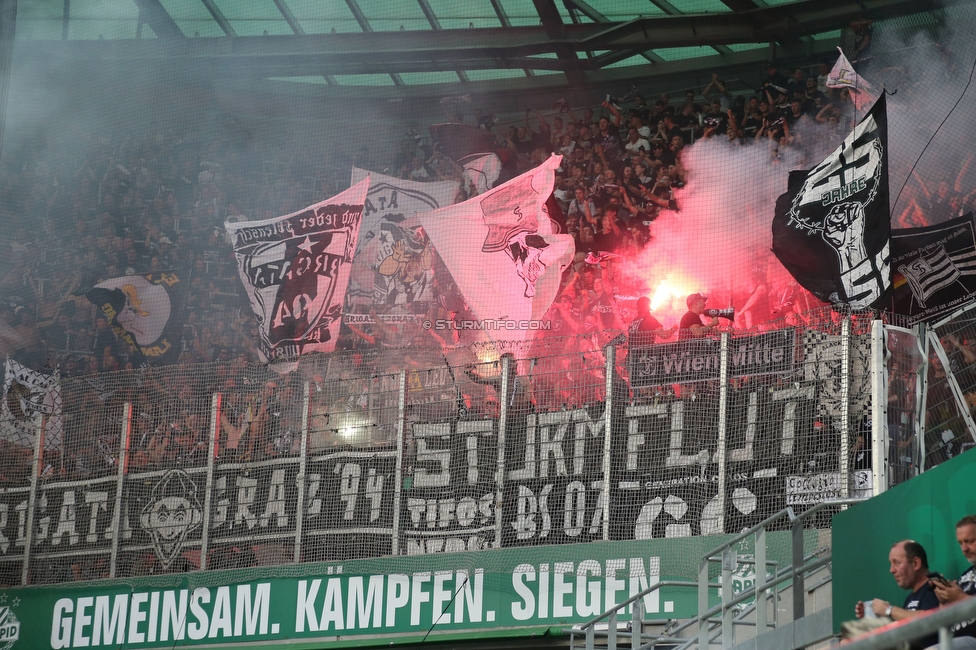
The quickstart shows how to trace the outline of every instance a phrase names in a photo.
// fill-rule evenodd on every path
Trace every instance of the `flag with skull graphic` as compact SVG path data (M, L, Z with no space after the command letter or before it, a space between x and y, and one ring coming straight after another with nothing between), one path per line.
M888 183L887 126L884 95L882 96L837 149L811 171L791 171L788 191L778 198L772 226L773 252L799 283L821 300L858 309L881 306L888 298L891 286L890 249L891 234Z
M553 156L542 165L484 193L459 204L417 215L456 282L466 302L480 322L476 328L495 331L491 338L522 341L531 329L544 328L544 324L528 322L540 319L550 307L558 290L561 273L572 260L576 247L571 236L554 232L545 203L553 191L556 169L560 166L561 156Z
M340 324L343 302L350 275L351 262L355 251L369 182L368 178L340 194L295 213L258 222L225 223L225 227L233 243L240 276L258 322L259 339L257 347L263 361L271 364L272 369L283 372L293 369L298 357L311 351L328 352L333 351Z

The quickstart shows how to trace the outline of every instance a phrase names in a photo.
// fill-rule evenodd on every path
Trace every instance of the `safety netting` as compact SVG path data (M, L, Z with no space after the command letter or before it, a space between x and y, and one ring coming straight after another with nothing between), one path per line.
M581 89L516 108L449 83L428 107L365 99L325 112L317 85L293 82L279 98L233 85L198 83L124 58L124 52L89 81L67 84L47 60L14 59L3 149L0 341L8 354L0 439L0 583L18 585L251 568L389 557L405 571L425 555L592 542L685 538L743 531L789 505L799 511L832 498L867 496L877 481L875 420L880 412L891 435L883 480L892 485L967 448L976 432L969 411L976 334L965 314L935 328L922 335L906 317L884 315L898 333L875 331L876 313L829 309L794 281L770 250L773 208L793 169L810 169L835 149L863 115L848 92L825 85L836 55L793 58L727 79L707 74L647 83L647 89ZM974 8L962 3L907 18L860 25L829 37L845 47L860 76L888 94L889 197L893 227L923 227L964 215L974 203L971 132ZM226 226L286 215L333 196L367 174L372 178L333 353L302 358L295 371L281 375L261 364L259 346L274 321L307 311L302 299L255 313L241 284L281 260L265 250L249 277ZM561 232L525 229L518 211L497 219L488 200L472 213L487 235L462 220L435 223L422 216L489 195L480 178L523 177L546 168ZM501 167L461 168L464 149L451 135L457 125L489 135ZM522 315L482 308L513 286L533 307ZM665 560L664 575L694 578L702 548ZM697 295L716 313L692 312L708 334L677 331ZM42 17L24 4L26 41ZM662 327L629 332L635 320L650 314ZM886 412L871 400L875 386L888 387ZM944 288L919 281L917 303ZM142 324L161 303L167 316L149 329ZM839 264L854 267L850 252L836 246ZM809 525L828 526L830 510Z
M827 309L763 331L659 343L601 332L522 345L387 349L307 356L297 371L284 376L245 361L182 365L70 377L42 376L8 362L9 395L3 417L3 488L0 494L0 562L9 585L279 565L578 543L687 537L744 531L790 505L797 512L827 500L871 494L872 314L844 314ZM913 404L888 414L909 428L917 421ZM906 394L889 379L893 397ZM898 333L916 351L911 333ZM827 515L809 525L827 525Z

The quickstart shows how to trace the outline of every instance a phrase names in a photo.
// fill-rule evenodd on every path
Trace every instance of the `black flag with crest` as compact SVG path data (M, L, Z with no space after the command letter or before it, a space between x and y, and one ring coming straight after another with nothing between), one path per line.
M891 236L888 182L887 127L885 100L883 94L840 146L814 169L790 172L788 191L778 198L772 228L774 254L799 283L821 300L860 309L879 306L888 299L891 283L890 260L890 240Z
M177 273L159 272L139 275L123 276L102 281L86 293L86 297L106 316L113 330L120 340L129 345L136 355L136 364L161 365L176 363L182 351L183 306L182 283Z
M949 313L976 297L976 230L971 212L964 216L935 225L921 228L893 230L892 239L893 312L909 316L911 324L923 321L930 322Z

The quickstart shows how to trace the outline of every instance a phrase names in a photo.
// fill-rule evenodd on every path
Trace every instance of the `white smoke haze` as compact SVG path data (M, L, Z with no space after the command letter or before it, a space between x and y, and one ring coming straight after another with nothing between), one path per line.
M687 146L683 159L688 185L675 193L681 212L664 211L651 227L652 241L640 255L626 262L627 274L645 280L640 292L653 298L655 313L668 327L686 311L685 296L699 291L709 296L709 308L738 307L764 281L767 295L782 291L792 278L771 252L771 226L777 197L786 191L790 170L812 168L832 151L844 136L819 123L798 131L803 145L780 149L777 157L768 141L742 146L717 137ZM946 10L946 23L937 43L923 33L916 33L905 43L897 33L876 29L875 54L862 75L876 87L888 90L889 176L893 227L913 196L921 193L919 183L911 174L912 167L933 194L941 182L948 184L951 193L966 160L975 153L971 135L976 115L976 89L967 87L976 57L976 43L971 37L976 8L969 3ZM960 177L962 196L976 189L976 161ZM847 102L850 127L860 117ZM805 291L810 307L822 304Z

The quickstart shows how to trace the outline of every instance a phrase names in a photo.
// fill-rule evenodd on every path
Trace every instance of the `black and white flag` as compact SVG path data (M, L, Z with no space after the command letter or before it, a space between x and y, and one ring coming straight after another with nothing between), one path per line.
M0 404L0 439L27 448L33 448L38 426L36 418L45 415L45 432L44 449L60 448L62 442L63 426L61 415L61 398L59 376L39 373L11 359L7 359L4 366L3 400Z
M933 226L892 231L893 311L910 317L912 323L931 320L947 313L976 296L976 234L972 214Z
M406 309L422 303L421 312L434 300L435 251L421 228L417 214L451 205L457 192L457 181L418 182L396 178L353 167L351 185L370 177L369 191L364 203L363 217L347 295L346 317L364 316L381 305L399 305ZM372 322L371 318L359 322Z
M182 282L176 273L159 272L140 275L123 276L102 281L86 293L87 297L108 320L117 337L135 351L137 364L162 365L177 362L182 351L181 340L183 321Z
M232 239L240 276L258 322L259 337L258 350L263 361L279 372L287 372L294 368L300 355L310 352L332 352L340 327L343 303L349 279L369 183L368 178L340 194L295 213L258 222L226 223L225 228Z
M773 252L799 283L821 300L858 309L877 306L886 300L891 286L890 253L891 234L888 184L887 125L884 95L837 149L813 170L790 172L789 190L778 198L772 227Z

